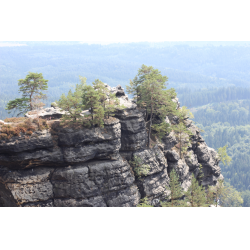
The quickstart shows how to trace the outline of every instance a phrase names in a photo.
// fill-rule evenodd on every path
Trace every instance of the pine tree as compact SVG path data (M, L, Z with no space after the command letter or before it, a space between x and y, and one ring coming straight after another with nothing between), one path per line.
M191 184L187 191L185 193L185 201L189 203L191 207L206 207L208 206L207 201L207 196L204 187L200 186L193 174L192 175L191 180Z
M138 102L140 99L140 88L142 84L145 80L146 75L150 73L153 69L152 65L151 67L150 65L149 67L143 64L141 68L139 69L137 74L133 80L132 82L130 79L130 82L128 86L126 86L127 93L133 96L136 101Z
M138 107L146 109L146 113L145 120L147 122L148 132L148 147L152 146L151 145L151 135L156 135L160 139L165 133L170 132L169 126L164 122L166 115L175 114L176 112L176 104L171 100L177 95L173 89L166 90L166 83L168 79L166 76L162 76L160 72L156 69L151 66L142 65L138 72L133 81L130 81L130 86L127 86L127 90L130 95L131 93L135 99L136 97ZM152 124L154 116L155 117L160 120L160 124ZM154 130L152 134L152 129Z
M223 207L239 207L243 204L243 200L240 193L236 190L229 184L228 183L224 183L224 180L220 179L218 181L216 186L212 186L211 189L211 190L214 194L214 198L216 207L220 206Z
M130 161L131 166L133 167L133 171L134 171L137 177L142 178L140 177L145 176L149 173L150 169L150 166L146 164L143 164L143 162L141 158L135 155L133 156L133 160Z
M84 88L82 97L83 103L86 109L90 109L90 115L85 115L86 118L92 118L87 121L85 119L85 123L93 128L95 124L99 126L102 127L104 126L103 118L104 120L104 111L100 101L101 97L99 93L93 87L88 85Z
M83 91L87 85L86 84L86 78L80 78L81 82L80 84L76 84L75 91L69 90L68 95L62 94L60 98L57 102L59 108L60 108L67 113L63 115L62 119L62 123L65 124L82 124L83 120L83 116L81 114L85 107L83 103L82 102L82 97Z
M225 207L241 207L243 203L243 200L241 196L241 193L239 192L232 186L228 183L226 181L225 186L225 192L222 197L220 201L220 206Z
M106 106L106 102L108 98L108 96L110 92L108 88L107 88L103 82L98 79L97 79L92 83L94 88L98 93L100 97L100 101L102 106L105 112Z
M190 118L190 119L194 118L194 116L190 110L186 108L188 107L185 106L183 106L177 110L177 116L179 117L179 121L182 122L184 122L185 119Z
M217 182L216 186L211 187L214 193L215 199L215 204L217 208L219 204L220 206L220 200L223 199L223 195L224 196L226 192L225 192L226 190L224 184L224 180L220 179Z
M147 197L146 197L142 199L141 198L139 205L138 203L137 207L152 207L154 206L150 205L150 202L149 202Z
M42 123L40 116L39 118L39 109L40 111L45 104L42 101L41 103L41 99L44 99L44 97L40 95L34 95L32 99L32 104L33 110L32 114L35 115L36 122L38 126L39 131L40 130L42 126L43 121Z
M152 135L157 136L157 137L161 142L162 137L168 133L171 132L172 128L172 127L169 123L165 123L167 122L163 120L160 124L153 124L152 127Z
M179 147L179 152L181 158L182 156L182 152L186 152L188 147L190 144L190 136L193 135L191 131L187 129L183 122L178 122L180 123L172 127L172 128L176 135L177 135L178 143L177 147Z
M215 195L213 190L213 186L208 186L206 190L206 202L207 206L213 205L217 204L215 202Z
M183 191L180 184L178 175L175 170L176 169L172 169L172 170L170 173L170 180L169 187L166 187L166 189L170 191L170 194L167 199L168 199L171 201L163 202L160 204L164 207L178 207L185 206L185 204L183 200L182 199L183 195Z
M227 145L226 145L223 147L218 148L217 153L218 151L219 157L219 158L222 162L224 165L229 165L232 160L231 157L228 156L226 149L227 149Z
M144 80L141 85L139 91L140 100L138 101L138 105L146 107L147 114L146 117L146 122L149 114L149 120L148 143L148 147L150 147L151 143L151 137L152 123L154 115L158 115L161 120L163 120L166 116L170 110L173 111L173 105L171 105L171 101L165 90L166 87L165 82L167 81L167 77L166 76L162 76L158 70L151 67L148 68L150 68L149 73L148 73L144 76ZM169 111L168 107L171 107Z
M22 98L17 98L14 100L12 100L7 103L6 110L9 110L8 114L12 112L10 111L18 111L20 112L16 115L18 116L28 111L30 111L36 109L36 105L35 104L39 103L39 108L43 104L39 101L38 103L38 99L41 100L46 98L46 93L45 95L42 91L48 90L48 86L47 84L48 80L45 80L42 75L42 73L35 73L29 72L25 79L20 79L18 82L19 87L20 85L19 92L20 93L22 93Z

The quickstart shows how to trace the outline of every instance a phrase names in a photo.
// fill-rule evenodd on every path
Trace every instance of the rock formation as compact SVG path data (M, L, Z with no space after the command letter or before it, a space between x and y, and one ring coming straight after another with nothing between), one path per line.
M161 142L150 149L146 148L147 142L147 131L144 119L145 114L143 110L138 109L135 103L128 99L120 85L111 89L127 109L117 110L115 117L106 122L103 128L95 128L91 129L83 128L74 129L60 127L58 118L64 114L55 106L45 109L38 114L42 118L49 119L52 128L41 131L37 131L28 137L22 134L0 142L0 206L28 206L43 207L52 206L61 207L66 206L101 207L112 206L110 207L122 206L129 207L138 205L140 199L147 196L152 205L157 206L168 194L166 187L169 182L169 173L174 168L179 175L182 186L185 190L189 187L192 173L197 176L201 165L204 175L201 184L205 186L210 185L216 185L218 179L223 178L220 172L218 156L215 150L208 147L201 136L199 130L188 118L185 122L186 126L193 134L187 153L181 157L176 147L178 141L173 132L164 136ZM142 176L136 176L131 162L136 155L150 168L147 174ZM166 122L179 123L177 117L166 117ZM177 106L179 108L179 101L175 99Z

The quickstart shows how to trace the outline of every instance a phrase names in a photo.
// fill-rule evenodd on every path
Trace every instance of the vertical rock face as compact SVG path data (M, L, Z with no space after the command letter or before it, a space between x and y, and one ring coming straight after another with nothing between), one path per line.
M197 176L201 165L204 175L200 183L205 186L216 184L219 178L223 178L220 171L218 156L214 150L208 147L200 135L198 128L189 120L185 121L186 126L193 133L190 145L185 155L180 156L178 148L178 140L173 132L164 136L161 143L148 150L147 146L147 130L144 119L145 112L137 108L136 104L130 101L122 88L120 86L110 89L119 97L121 104L125 105L126 109L116 111L115 117L105 124L104 128L95 128L91 129L81 128L76 129L59 127L59 121L53 120L53 130L36 131L29 137L17 136L5 141L0 141L0 206L28 206L41 207L54 206L59 207L70 206L93 207L126 207L137 206L141 198L147 197L152 205L158 206L169 194L166 187L169 183L169 173L174 168L179 175L181 184L184 190L189 187L192 173ZM147 172L138 177L132 162L136 157L141 158L141 164L149 167ZM61 117L62 113L59 109L53 107L41 113L41 117L45 116L52 119ZM166 122L179 123L176 117L166 117ZM175 99L178 108L180 103Z

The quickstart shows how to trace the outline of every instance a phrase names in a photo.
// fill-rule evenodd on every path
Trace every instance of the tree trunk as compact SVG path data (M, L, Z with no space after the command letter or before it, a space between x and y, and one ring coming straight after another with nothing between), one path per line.
M146 110L145 120L147 123L148 112L147 111L147 107Z
M181 157L181 150L182 146L181 137L181 132L180 135L180 159Z
M151 142L150 136L151 134L152 118L153 112L153 107L151 103L151 107L150 122L149 128L148 141L148 147L149 149L151 145L150 141ZM152 101L152 98L151 99Z

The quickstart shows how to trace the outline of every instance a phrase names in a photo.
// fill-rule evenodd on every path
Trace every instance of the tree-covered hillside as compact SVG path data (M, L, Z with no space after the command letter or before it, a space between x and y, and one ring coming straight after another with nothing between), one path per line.
M0 120L10 116L5 109L7 102L21 96L18 92L18 80L23 78L30 72L43 73L44 79L48 79L48 88L46 106L58 99L63 93L67 93L71 87L78 83L80 75L86 77L88 86L97 78L113 87L121 84L124 88L135 75L142 64L151 65L160 70L162 74L168 77L168 88L175 88L182 107L186 106L191 109L195 116L194 120L205 132L204 137L208 145L216 149L228 144L228 153L233 159L229 166L221 165L222 173L227 181L240 191L250 190L250 119L250 76L249 72L250 64L250 43L228 42L213 42L209 44L202 42L194 42L180 43L176 42L166 43L138 43L101 45L97 44L84 44L77 42L20 42L26 46L0 47Z
M212 103L221 103L221 102L237 100L248 99L250 100L250 88L238 87L232 86L228 86L230 87L211 88L194 90L189 87L183 88L179 88L177 89L178 97L181 101L183 103L190 108L201 106ZM200 117L201 113L199 113Z
M82 44L78 42L18 42L26 45L24 46L0 47L0 120L8 116L4 108L9 100L15 98L18 94L18 89L17 82L30 72L42 73L45 79L49 80L48 98L47 105L54 100L58 99L61 94L67 92L71 86L78 83L79 75L87 77L88 85L97 78L112 86L116 86L120 84L124 87L136 73L138 68L143 64L150 65L160 70L162 74L168 76L169 87L173 87L178 90L184 90L188 87L192 91L203 88L236 86L245 88L249 87L250 79L249 71L250 61L250 47L248 43L229 43L227 47L225 42L208 44L189 42L185 44L176 42L168 43L139 43L117 44L99 45L101 44ZM195 104L188 102L188 106L192 106Z
M216 149L225 145L229 145L227 151L229 156L232 157L232 161L228 166L220 165L222 170L223 175L228 182L240 191L250 190L250 108L250 100L240 100L236 101L232 101L215 103L192 109L195 117L194 120L198 126L206 132L202 135L209 146Z

